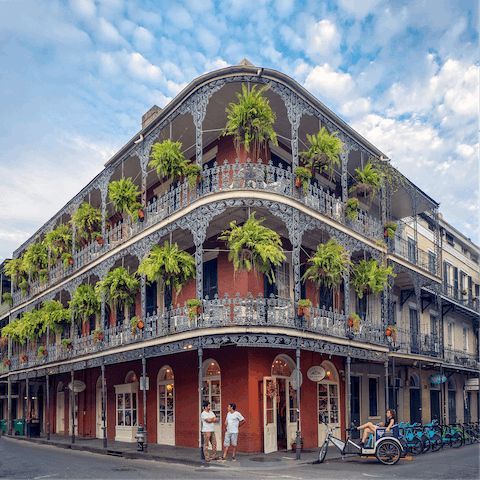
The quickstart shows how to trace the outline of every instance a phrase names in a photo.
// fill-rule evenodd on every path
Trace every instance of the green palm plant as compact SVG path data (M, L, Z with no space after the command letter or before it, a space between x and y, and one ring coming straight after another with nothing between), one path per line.
M195 261L192 255L179 249L177 244L170 245L169 242L165 242L163 247L154 245L149 253L143 258L138 270L139 273L144 274L149 282L158 281L161 288L170 287L176 298L185 284L191 279L196 278L195 269Z
M359 298L362 299L364 294L372 293L376 295L385 289L388 284L388 276L396 277L391 266L387 268L385 265L379 264L377 260L371 259L367 261L362 259L353 269L352 272L351 282L355 289Z
M69 303L70 309L73 311L76 321L84 323L88 320L91 315L99 315L101 308L101 300L100 295L92 285L80 285L75 291L71 301Z
M129 270L123 267L118 267L108 273L104 280L98 282L95 287L95 290L98 294L105 293L105 301L115 308L127 305L134 305L136 300L136 295L140 289L140 281L135 273L130 274Z
M149 166L156 168L158 177L161 181L164 177L169 177L173 179L182 175L184 167L187 165L187 161L181 151L182 146L182 142L172 142L169 138L160 143L156 143L152 145L152 152L150 156L153 159L149 161Z
M50 248L51 256L51 260L53 264L64 254L62 253L71 252L72 248L72 232L70 227L66 224L60 224L52 231L47 233L43 242L47 248Z
M339 167L341 166L339 156L343 149L343 142L337 136L339 132L328 133L327 127L322 127L318 133L313 135L306 134L307 139L310 144L310 148L307 150L300 153L307 167L318 170L321 174L322 171L327 171L330 179L333 178L335 164Z
M268 99L263 96L264 92L270 87L268 85L264 86L257 90L255 84L249 92L246 85L242 83L242 93L236 93L238 103L230 103L226 110L228 121L221 135L234 135L234 147L238 153L242 144L247 152L250 152L250 147L253 147L252 155L255 160L261 149L266 152L269 139L274 145L278 145L277 135L274 130L273 126L276 116L274 111L270 107Z
M355 171L357 174L355 179L356 183L353 187L350 188L350 192L355 191L357 196L365 196L370 195L372 201L374 198L376 193L380 188L380 181L382 177L380 173L369 160L362 170L357 168Z
M237 226L235 221L230 222L230 229L223 231L219 239L227 242L228 247L230 250L228 257L230 261L233 261L235 271L244 270L251 271L252 268L266 275L267 278L270 283L275 282L274 267L279 265L286 260L283 250L281 239L279 234L268 228L261 225L266 218L256 220L254 211L242 226Z
M38 271L44 269L48 266L48 251L43 243L33 243L28 246L24 256L23 261L25 271L30 273L32 279L36 279L38 275Z
M6 276L8 276L16 287L19 287L19 285L26 276L28 274L25 270L23 260L23 256L17 259L7 260L4 268L4 272Z
M128 212L134 221L138 220L138 209L144 207L139 203L136 200L141 193L136 185L133 183L131 178L123 178L117 181L114 181L109 184L109 197L117 211L124 212Z
M92 240L91 236L93 232L97 232L101 231L102 225L102 212L88 203L84 202L75 213L73 216L73 222L79 234L85 241L89 242Z

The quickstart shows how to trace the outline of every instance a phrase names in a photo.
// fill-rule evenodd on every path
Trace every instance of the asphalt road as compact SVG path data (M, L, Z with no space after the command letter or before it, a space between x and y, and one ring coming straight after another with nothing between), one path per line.
M355 456L348 457L344 462L340 459L315 465L289 459L276 466L259 464L252 468L252 462L230 462L226 465L214 463L200 467L140 460L132 460L83 452L60 449L55 447L0 438L0 478L19 479L150 479L154 478L163 479L277 479L281 478L351 480L375 478L380 479L433 479L479 479L479 445L465 446L459 449L446 448L442 451L414 457L413 461L402 461L394 467L381 465L375 460L361 459Z

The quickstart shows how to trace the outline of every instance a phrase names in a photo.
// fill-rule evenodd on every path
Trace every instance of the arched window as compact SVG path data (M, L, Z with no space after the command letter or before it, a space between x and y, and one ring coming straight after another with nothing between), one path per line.
M409 388L419 389L420 387L420 383L418 375L415 373L413 373L410 378L409 384Z
M127 384L132 383L136 383L138 380L136 375L135 372L131 371L127 373L124 383Z

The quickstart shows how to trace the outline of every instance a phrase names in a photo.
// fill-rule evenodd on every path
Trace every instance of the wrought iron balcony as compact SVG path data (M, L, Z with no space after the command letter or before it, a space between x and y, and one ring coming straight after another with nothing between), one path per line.
M395 346L397 351L403 353L424 355L426 356L438 358L443 358L443 347L440 342L440 338L436 335L428 334L421 334L407 329L397 328Z
M461 350L456 350L445 346L444 351L444 356L445 362L451 364L465 367L475 369L480 369L480 364L478 354L471 353Z
M478 297L473 296L468 290L463 290L457 287L451 285L447 285L443 284L443 292L445 296L464 306L472 309L478 311L480 306Z
M429 253L419 248L416 248L415 244L410 243L404 239L396 237L393 244L393 253L401 257L406 260L410 263L426 270L427 270L431 273L435 274L436 271L435 262L432 262L431 257L429 257Z
M152 199L146 208L145 217L134 224L129 216L113 227L106 230L102 246L94 241L74 253L73 258L74 263L65 270L61 261L49 269L47 281L42 284L37 280L30 283L30 292L23 296L20 291L15 291L13 295L14 306L18 305L32 296L42 292L126 241L191 204L198 199L217 192L231 192L236 189L257 190L274 193L291 198L367 237L375 239L383 239L383 228L380 221L359 208L356 220L352 221L346 218L346 204L314 181L309 181L308 191L305 196L302 188L295 188L294 183L295 177L290 168L275 167L271 161L267 164L262 164L260 159L257 163L248 162L241 164L237 159L235 164L228 164L226 160L221 166L215 164L211 169L204 166L201 183L190 189L186 180L173 187L161 197Z
M23 347L19 345L14 345L10 369L16 370L74 358L98 352L105 352L115 347L139 343L145 340L170 336L184 332L203 330L218 328L226 328L238 326L264 326L266 335L269 327L284 327L292 330L292 335L297 335L304 331L320 334L335 339L350 339L360 343L387 346L387 341L383 329L367 320L362 321L358 332L347 326L348 317L342 312L335 312L330 309L312 307L300 317L294 302L288 299L255 297L241 298L238 293L233 299L227 295L223 298L206 299L202 301L201 313L189 316L189 309L185 306L147 317L144 322L144 328L132 332L132 327L128 322L103 330L103 340L96 340L93 334L72 339L72 348L68 349L62 344L46 345L47 355L38 356L38 347L45 344L39 341ZM27 356L26 360L22 361L23 354Z

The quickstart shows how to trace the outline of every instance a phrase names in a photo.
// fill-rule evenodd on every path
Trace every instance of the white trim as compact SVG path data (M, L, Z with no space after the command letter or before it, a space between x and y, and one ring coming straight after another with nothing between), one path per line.
M429 310L429 314L434 316L437 317L438 317L438 314L436 310L430 309Z
M409 305L409 308L416 310L418 310L417 307L416 301L415 303L413 302L409 302L408 307Z

